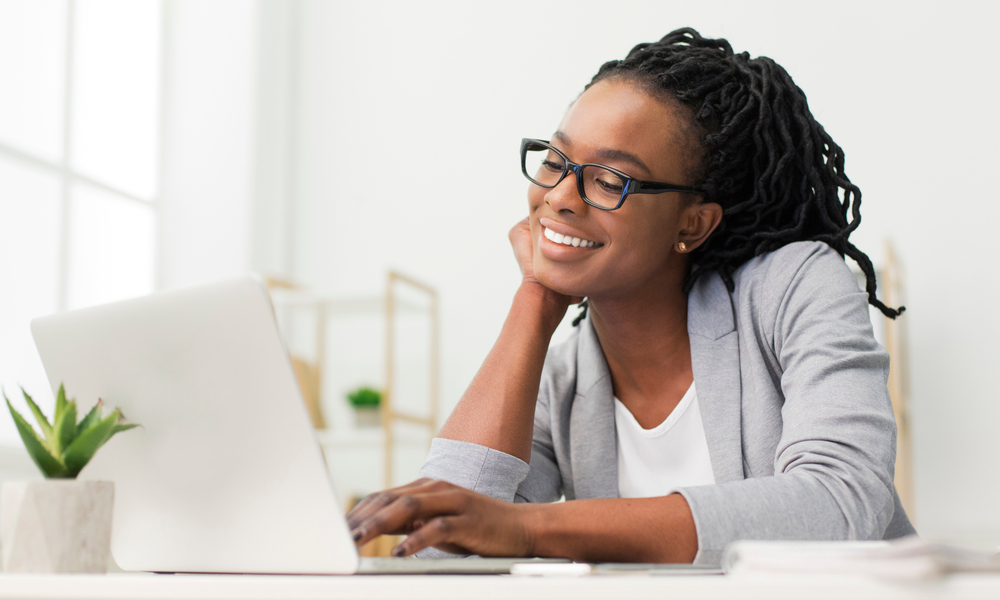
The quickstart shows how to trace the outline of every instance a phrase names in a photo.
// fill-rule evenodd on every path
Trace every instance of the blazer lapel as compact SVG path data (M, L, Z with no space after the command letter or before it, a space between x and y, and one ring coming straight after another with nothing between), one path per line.
M741 415L741 391L739 347L731 297L720 277L715 274L701 278L690 292L688 302L688 323L693 369L699 405L716 483L721 483L743 479ZM609 370L591 321L588 317L582 322L578 346L576 392L570 415L570 461L573 475L574 497L578 499L618 497L617 452L612 383Z
M577 372L576 393L570 415L570 460L573 476L574 494L576 499L601 498L612 498L618 495L617 453L612 384L609 370L591 321L588 317L581 324L577 355Z
M742 451L741 412L742 396L740 370L739 343L731 298L721 278L715 273L701 278L690 292L688 300L688 327L690 339L693 372L697 396L716 484L744 479Z

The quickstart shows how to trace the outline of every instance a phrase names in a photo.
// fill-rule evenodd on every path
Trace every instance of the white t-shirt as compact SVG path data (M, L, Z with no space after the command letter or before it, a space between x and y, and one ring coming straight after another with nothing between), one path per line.
M619 496L625 498L654 497L667 495L676 489L682 487L715 484L714 477L694 383L663 423L651 429L643 429L629 411L618 399L614 398L617 441Z

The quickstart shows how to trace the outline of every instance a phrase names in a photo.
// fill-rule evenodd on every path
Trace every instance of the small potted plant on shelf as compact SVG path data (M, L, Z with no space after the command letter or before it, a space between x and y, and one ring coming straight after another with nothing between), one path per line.
M106 573L109 554L114 484L108 481L85 481L75 479L101 446L117 433L138 426L125 423L119 408L103 417L101 400L78 421L75 399L67 400L62 384L58 391L53 417L51 423L29 395L22 389L25 399L41 430L41 435L16 411L4 393L4 397L27 451L46 479L42 481L5 482L0 490L0 541L4 570L10 572L74 573Z
M358 427L377 427L381 425L380 408L382 397L382 393L375 389L365 386L357 389L347 394L347 399L354 409L355 415L355 422Z

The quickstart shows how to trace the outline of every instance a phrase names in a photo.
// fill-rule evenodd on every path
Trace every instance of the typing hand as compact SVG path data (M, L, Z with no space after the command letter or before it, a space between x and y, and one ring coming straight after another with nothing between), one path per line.
M370 495L361 501L346 517L356 544L360 547L380 535L409 535L391 552L395 556L408 556L430 546L451 553L510 557L531 556L533 546L525 518L530 511L528 505L517 505L491 498L443 481L420 479L410 484Z

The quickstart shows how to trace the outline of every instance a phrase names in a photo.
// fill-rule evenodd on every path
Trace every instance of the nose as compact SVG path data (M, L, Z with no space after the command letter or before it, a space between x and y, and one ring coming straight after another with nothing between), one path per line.
M580 194L577 179L578 175L571 169L569 171L559 184L547 191L544 197L545 202L557 213L567 213L579 214L586 209L587 204L583 200Z

